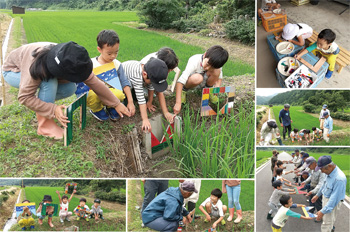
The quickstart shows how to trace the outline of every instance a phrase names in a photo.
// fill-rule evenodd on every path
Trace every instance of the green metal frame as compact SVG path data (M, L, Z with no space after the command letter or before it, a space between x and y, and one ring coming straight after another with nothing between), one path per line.
M67 123L67 126L65 130L64 142L64 146L68 146L72 141L73 137L73 114L76 109L80 107L80 129L84 129L86 125L86 112L87 98L87 94L85 93L75 101L66 108L66 116L68 117L69 123Z
M58 216L58 205L56 204L47 203L43 203L42 206L41 215L46 215L46 210L47 206L51 206L54 207L53 217L54 216Z

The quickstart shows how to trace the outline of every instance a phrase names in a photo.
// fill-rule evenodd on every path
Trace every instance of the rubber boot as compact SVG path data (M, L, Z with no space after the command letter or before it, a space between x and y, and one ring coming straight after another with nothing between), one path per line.
M48 219L48 223L51 228L55 227L54 226L52 223L52 217L49 217Z
M64 130L56 124L54 120L53 119L49 119L40 115L37 113L36 113L38 124L37 134L49 137L51 137L58 140L63 138Z
M281 146L285 145L283 144L281 138L278 138L277 140L280 146Z
M237 213L237 217L234 221L235 224L236 222L236 224L240 222L242 219L242 209L236 211Z
M233 220L235 208L229 208L229 217L227 219L228 223L229 222Z

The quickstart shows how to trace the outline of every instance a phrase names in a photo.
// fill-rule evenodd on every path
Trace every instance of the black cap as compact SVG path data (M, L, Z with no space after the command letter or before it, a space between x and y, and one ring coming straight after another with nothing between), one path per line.
M52 202L52 198L51 195L44 195L43 201L47 201Z
M269 127L276 128L277 128L277 125L275 121L268 121L267 123Z
M159 92L163 92L167 89L168 85L167 80L166 81L168 74L168 70L167 66L165 62L159 59L152 57L144 66L144 70L147 74L148 79L150 79L153 87L154 87L155 91Z
M93 66L92 62L86 49L74 42L70 41L70 42L58 44L51 49L48 53L47 58L47 67L50 73L54 76L72 82L79 83L84 81L90 76L92 72Z
M101 201L100 199L96 199L95 198L94 203L99 203L100 205Z

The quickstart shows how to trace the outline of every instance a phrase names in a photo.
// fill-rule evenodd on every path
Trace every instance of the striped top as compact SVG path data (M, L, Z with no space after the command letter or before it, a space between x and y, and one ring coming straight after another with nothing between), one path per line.
M127 61L122 63L126 77L128 78L131 84L135 91L136 97L139 105L144 104L146 104L146 101L143 89L144 85L148 90L154 90L153 86L151 84L149 85L145 84L143 80L142 74L142 70L141 65L139 61L131 60L132 61Z

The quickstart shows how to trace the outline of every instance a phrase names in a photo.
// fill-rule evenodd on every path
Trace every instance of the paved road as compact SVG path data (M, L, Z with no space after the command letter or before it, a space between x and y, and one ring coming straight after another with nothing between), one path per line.
M257 171L256 176L256 232L264 232L266 231L271 232L272 230L270 225L271 221L266 219L269 208L267 204L270 197L273 191L273 187L271 185L271 180L272 176L271 171L271 166L270 161L267 166ZM299 231L318 232L320 231L321 223L316 223L312 220L306 220L289 217L288 221L282 231L293 231L291 232ZM337 232L344 232L350 231L349 221L350 211L344 203L338 213L337 218L335 225ZM291 195L294 203L304 204L307 205L306 198L304 195ZM286 153L281 153L278 158L281 160L290 160L291 156ZM289 174L285 176L288 180L292 181L294 174ZM292 170L295 166L291 164L287 164L287 170ZM301 208L291 209L298 213L303 214Z

